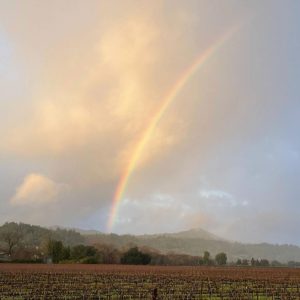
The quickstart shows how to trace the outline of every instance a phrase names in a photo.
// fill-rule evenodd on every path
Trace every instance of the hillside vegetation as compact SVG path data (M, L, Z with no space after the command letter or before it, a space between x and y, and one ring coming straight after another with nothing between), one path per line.
M127 235L105 234L101 233L84 235L88 244L99 243L106 243L114 245L117 247L123 247L127 245L131 245L144 246L159 250L163 253L173 252L191 255L193 256L200 255L206 250L210 252L213 256L220 252L226 252L229 261L235 261L238 259L264 258L270 260L270 261L275 260L282 262L295 261L300 261L300 247L293 245L275 245L266 243L254 244L243 244L243 243L227 241L203 230L199 230L191 229L193 230L170 234L140 235L142 236Z
M77 245L94 246L100 251L108 253L112 256L125 251L136 246L158 257L165 254L172 255L184 254L192 257L201 256L205 251L209 251L213 258L219 253L223 252L227 254L228 261L259 259L268 259L270 262L275 260L281 262L286 263L290 261L300 261L300 247L292 245L273 245L265 243L257 244L244 244L236 242L227 241L201 229L195 229L181 232L139 236L129 235L106 234L95 231L87 231L81 230L81 234L75 229L69 229L59 228L51 229L33 225L11 222L0 226L0 258L14 255L19 258L31 257L35 252L37 256L47 255L47 244L51 241L61 241L65 247L73 247Z

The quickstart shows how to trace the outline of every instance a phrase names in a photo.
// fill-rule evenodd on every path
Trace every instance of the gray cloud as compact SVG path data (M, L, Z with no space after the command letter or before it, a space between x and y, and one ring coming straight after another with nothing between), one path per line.
M89 227L105 230L114 191L138 140L159 105L164 94L198 55L229 28L252 16L251 20L225 44L214 55L188 82L160 121L128 183L114 229L118 232L139 232L173 231L200 226L231 239L279 241L300 243L293 227L298 224L293 212L297 210L300 191L297 182L299 175L298 101L299 95L299 21L295 12L299 5L293 2L286 6L282 2L254 1L250 3L235 1L223 3L211 1L166 1L162 3L143 1L92 1L88 3L60 1L18 3L11 1L1 4L0 53L5 63L0 66L1 83L0 120L0 178L2 183L0 194L0 221L12 219L49 225L54 224ZM39 182L45 186L39 192L49 191L50 199L59 199L35 206L11 205L10 199L20 199L15 191L28 174L39 174ZM68 185L68 192L59 193L55 186L61 184ZM243 221L247 226L247 232L241 232ZM47 206L47 219L44 214Z

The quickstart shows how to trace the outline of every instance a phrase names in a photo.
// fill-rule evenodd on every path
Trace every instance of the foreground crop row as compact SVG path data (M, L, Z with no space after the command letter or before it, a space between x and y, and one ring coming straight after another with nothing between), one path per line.
M296 269L227 268L190 267L143 267L111 265L50 265L9 265L0 264L0 291L1 299L225 299L300 299L300 270Z

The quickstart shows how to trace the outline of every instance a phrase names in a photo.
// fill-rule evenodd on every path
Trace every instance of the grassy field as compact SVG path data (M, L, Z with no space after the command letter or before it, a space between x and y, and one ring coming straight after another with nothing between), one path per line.
M77 264L67 265L0 264L0 299L262 299L300 299L300 270L283 268L242 268L228 267L224 268L208 267L169 267L147 266L101 265L81 265Z

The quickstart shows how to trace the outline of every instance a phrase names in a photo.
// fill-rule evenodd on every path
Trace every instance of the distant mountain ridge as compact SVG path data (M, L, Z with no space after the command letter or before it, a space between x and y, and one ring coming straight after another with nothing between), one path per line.
M158 250L162 253L171 253L185 254L197 256L203 255L204 251L209 251L213 257L218 253L223 252L227 254L229 261L235 261L238 259L252 259L250 258L274 260L285 263L289 261L296 261L300 262L300 247L293 245L274 245L266 243L254 244L246 244L225 240L200 228L196 228L189 230L173 233L134 235L126 234L122 235L114 234L107 234L94 230L85 230L55 226L48 228L20 223L6 223L0 227L0 251L3 245L3 241L1 241L1 232L13 229L19 226L23 236L23 242L35 247L40 245L46 240L50 238L60 240L66 245L71 245L84 244L88 245L101 244L110 244L117 248L122 249L135 246Z
M166 233L146 234L140 234L136 235L128 234L122 234L125 236L134 236L142 238L168 237L179 238L199 239L212 240L217 240L224 241L226 240L205 230L201 228L194 228L187 230L178 232L170 233L164 232ZM73 230L83 235L94 235L101 234L99 235L106 234L102 232L97 230L89 229L83 229L68 227L52 226L51 229L63 228L64 229Z
M192 229L183 231L172 233L152 234L139 236L142 237L144 236L149 237L157 237L162 236L174 238L195 239L214 240L225 240L207 231L200 228L194 228Z
M163 253L173 252L176 253L192 255L203 255L203 251L209 251L213 256L220 252L224 252L227 254L229 261L235 261L238 259L249 259L253 258L260 259L264 258L270 260L270 261L275 260L285 263L289 261L300 261L300 247L293 245L275 245L266 243L252 244L245 244L238 242L234 242L223 239L200 228L175 233L149 234L143 235L132 235L128 234L122 235L101 233L84 235L88 244L101 243L111 244L121 248L130 245L136 245L140 247L148 247L152 249L156 249Z

